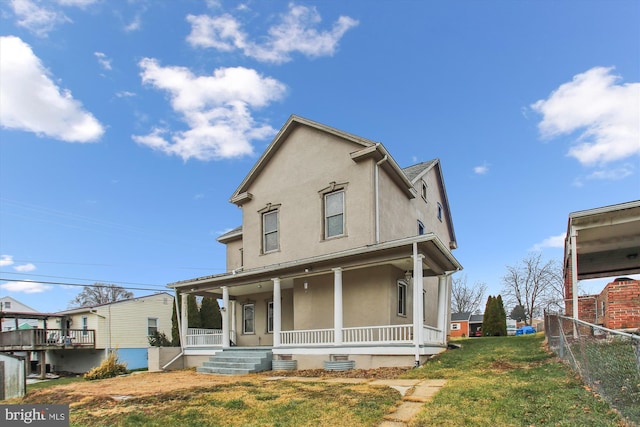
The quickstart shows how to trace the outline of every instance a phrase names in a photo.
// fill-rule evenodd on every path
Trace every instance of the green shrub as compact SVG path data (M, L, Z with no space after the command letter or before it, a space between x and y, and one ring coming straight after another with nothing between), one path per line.
M92 369L83 376L87 380L93 380L109 378L115 377L127 373L126 363L119 363L115 351L112 351L108 356L100 365Z

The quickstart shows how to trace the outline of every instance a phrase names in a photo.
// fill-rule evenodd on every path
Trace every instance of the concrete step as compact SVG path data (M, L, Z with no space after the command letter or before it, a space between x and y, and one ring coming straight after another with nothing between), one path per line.
M203 364L196 372L226 374L233 374L237 375L268 370L271 370L272 358L272 352L269 350L253 349L227 349L209 358L209 361L203 363Z
M228 368L221 368L217 367L215 368L199 367L195 370L200 373L216 374L233 375L245 375L256 371L248 369Z

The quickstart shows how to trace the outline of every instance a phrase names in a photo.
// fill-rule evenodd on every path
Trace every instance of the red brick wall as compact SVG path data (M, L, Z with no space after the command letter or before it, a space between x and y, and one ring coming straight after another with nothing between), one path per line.
M628 281L622 281L612 282L607 285L601 294L602 301L605 301L605 309L604 326L611 329L640 328L640 281L636 280L630 280Z
M465 320L463 321L453 321L450 323L457 323L460 325L460 329L456 330L450 330L450 336L453 337L468 337L469 333L469 322Z

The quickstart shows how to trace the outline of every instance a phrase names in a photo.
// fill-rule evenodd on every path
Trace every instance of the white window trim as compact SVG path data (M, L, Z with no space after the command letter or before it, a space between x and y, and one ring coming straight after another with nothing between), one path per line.
M438 203L437 206L437 216L438 220L442 222L443 218L442 218L444 214L442 205L440 204L442 203Z
M408 284L402 280L397 281L397 291L396 306L397 316L407 317L407 304ZM401 302L401 294L403 292L403 298ZM403 291L401 292L401 288Z
M273 209L261 213L262 227L262 253L265 254L276 252L280 250L279 238L280 236L280 226L279 222L280 218L279 209ZM267 233L265 229L265 220L266 216L272 214L276 214L276 229ZM276 235L276 248L269 250L267 250L267 234L273 234L274 232Z
M155 331L158 332L159 332L159 319L155 317L148 317L147 320L147 336L152 336L154 335L149 333L151 327L150 322L151 320L155 320Z
M346 220L345 222L346 214L345 215L346 207L346 193L344 189L337 189L337 190L323 194L323 198L324 212L323 211L324 219L324 236L325 240L337 238L345 236L346 232ZM330 217L327 213L327 198L338 193L342 193L342 206L341 213L336 215L332 215L332 217L342 216L342 233L329 236L329 222L328 220Z
M246 303L242 305L242 330L244 335L255 335L255 314L256 312L255 307L255 303ZM246 316L245 318L246 313L245 309L250 306L251 307L252 307L253 312L252 325L252 329L251 331L247 331L246 326Z
M266 321L267 333L273 333L274 313L274 305L273 301L268 301L267 304L267 317Z
M427 182L422 181L421 190L421 196L426 203L427 201L427 195L428 187L426 183Z
M459 330L461 329L460 325L461 327L460 323L451 323L451 330Z

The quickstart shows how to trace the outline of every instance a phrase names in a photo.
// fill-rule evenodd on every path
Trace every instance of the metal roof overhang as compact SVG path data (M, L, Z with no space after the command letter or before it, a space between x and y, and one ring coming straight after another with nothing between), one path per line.
M401 239L338 252L334 253L251 269L241 269L225 274L203 277L169 284L168 287L173 288L182 293L191 293L199 295L222 294L222 286L228 286L230 295L243 295L257 292L256 285L262 293L272 290L272 279L277 277L282 280L283 289L293 287L293 279L331 273L333 268L339 267L345 270L357 269L375 265L391 264L403 270L413 270L413 244L417 245L418 253L424 255L423 262L424 276L436 276L463 269L449 250L433 233L423 235Z
M569 217L569 221L567 233L576 232L577 275L579 280L636 274L640 274L640 200L627 203L571 213ZM565 249L566 260L571 259L571 247L568 243Z

